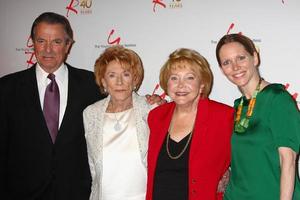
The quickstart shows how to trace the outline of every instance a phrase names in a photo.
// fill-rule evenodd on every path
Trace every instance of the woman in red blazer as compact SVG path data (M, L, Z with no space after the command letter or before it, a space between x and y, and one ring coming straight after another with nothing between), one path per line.
M147 193L146 200L218 200L222 199L222 194L217 192L218 183L229 166L230 160L230 140L233 124L233 109L226 105L207 99L211 89L213 77L208 62L198 52L188 49L178 49L170 55L168 60L161 69L160 76L160 85L173 101L158 107L150 112L148 119L148 123L150 128L150 133L148 155L148 174Z

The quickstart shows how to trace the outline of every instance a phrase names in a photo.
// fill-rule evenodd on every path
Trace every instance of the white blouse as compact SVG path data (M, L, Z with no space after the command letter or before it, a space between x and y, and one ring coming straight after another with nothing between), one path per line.
M92 179L92 183L90 200L108 200L106 199L112 200L111 197L103 197L102 189L108 190L104 195L111 195L113 190L116 195L122 195L122 190L125 194L125 190L123 187L127 188L129 193L132 191L130 187L135 188L133 196L130 200L134 200L134 195L138 195L142 189L139 189L146 187L146 181L142 183L146 175L140 175L143 173L135 174L133 169L131 173L117 172L119 170L124 170L130 166L130 169L135 167L123 157L122 151L115 151L118 159L122 159L122 162L117 162L110 160L106 160L103 163L103 136L112 134L116 131L108 131L113 129L115 122L108 129L103 127L110 123L105 122L106 110L111 97L109 95L108 97L89 106L83 111L83 116L89 163ZM128 118L134 117L134 127L137 129L131 132L128 128L128 133L132 133L129 135L137 138L138 148L137 152L139 156L139 161L141 161L146 173L146 162L149 130L147 123L147 117L149 112L152 107L146 101L145 97L139 96L135 93L132 94L133 104L132 114ZM110 186L107 182L108 177L109 179L118 178L121 184ZM105 169L110 169L106 166L114 166L116 169L106 172L114 175L107 175L103 173L103 164L105 164ZM105 151L106 158L111 160L115 156L106 156L114 153L107 154ZM117 119L122 121L122 117L117 114ZM119 200L127 199L123 197ZM131 122L130 124L131 128L133 126ZM129 195L124 194L126 198ZM141 182L137 182L137 178ZM106 181L104 185L102 181ZM133 158L133 155L129 157Z
M147 171L141 159L137 135L134 112L132 108L125 111L114 113L104 113L103 140L103 165L102 188L102 194L103 200L144 200L145 198L147 175ZM115 128L117 123L119 123L117 128Z

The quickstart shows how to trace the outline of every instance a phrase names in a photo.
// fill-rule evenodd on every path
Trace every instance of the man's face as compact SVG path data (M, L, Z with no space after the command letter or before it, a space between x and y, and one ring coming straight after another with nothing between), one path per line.
M42 22L37 25L35 29L35 34L33 42L34 46L35 55L38 63L46 72L51 73L57 70L61 65L64 61L72 43L67 41L67 35L64 30L63 26L60 24L50 24Z

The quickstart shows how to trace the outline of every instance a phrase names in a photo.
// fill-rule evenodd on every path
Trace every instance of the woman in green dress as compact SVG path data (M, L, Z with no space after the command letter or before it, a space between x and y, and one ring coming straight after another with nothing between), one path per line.
M281 84L272 84L263 79L260 75L258 68L260 64L260 58L259 53L251 39L241 34L231 34L223 36L216 46L216 54L218 63L223 73L229 81L236 85L242 94L241 98L235 100L234 105L236 111L234 133L232 137L232 149L231 174L229 184L225 193L225 200L300 200L300 184L299 179L296 174L297 169L296 160L300 145L300 114L295 101Z

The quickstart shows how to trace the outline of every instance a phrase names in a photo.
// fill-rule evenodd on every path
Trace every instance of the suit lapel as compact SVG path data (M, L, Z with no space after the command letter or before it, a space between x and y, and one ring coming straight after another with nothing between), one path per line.
M20 96L24 98L24 109L28 109L27 113L30 113L30 119L24 119L27 120L29 124L30 123L37 124L35 125L38 131L39 130L40 130L42 134L46 135L50 143L51 141L52 144L50 135L44 117L39 95L36 76L36 64L26 71L28 72L20 82L20 91L21 95Z
M21 82L21 86L22 88L20 92L23 92L23 95L22 95L25 99L27 105L32 105L33 108L42 115L42 109L39 97L39 94L38 89L36 76L35 69L36 68L35 65L28 69L28 71L27 76L22 79Z
M176 103L172 102L163 110L161 115L156 115L159 117L157 125L157 127L155 127L155 132L154 132L150 134L155 134L155 137L153 137L153 152L152 162L154 162L154 165L152 166L156 166L156 164L158 157L160 151L164 142L166 136L168 132L169 127L172 117L175 108L175 104ZM166 114L163 114L165 110L166 111L167 110Z
M78 97L80 97L79 93L80 89L80 85L79 81L74 73L73 68L68 65L67 64L68 70L68 88L67 103L66 107L61 124L56 140L56 142L59 141L62 136L62 134L59 134L63 132L64 135L68 134L69 131L63 131L66 130L71 130L67 127L72 126L71 120L72 122L74 115L79 108L77 107L79 106L81 106L76 103L78 99Z

